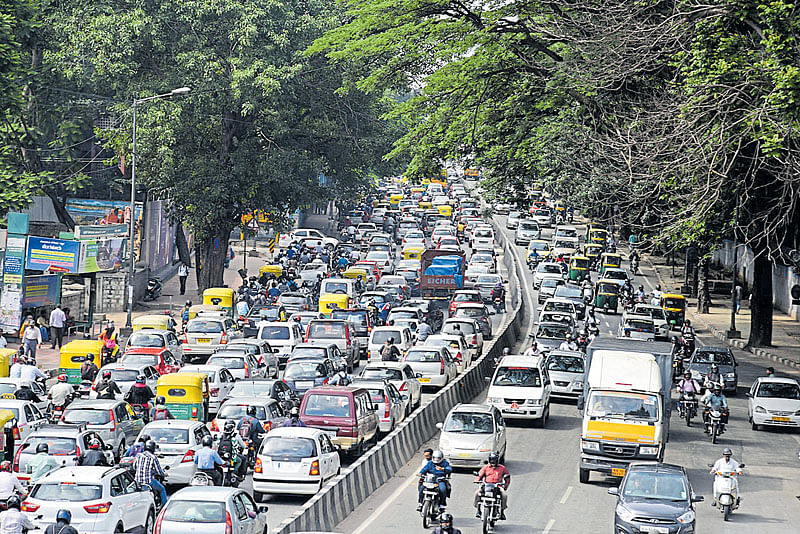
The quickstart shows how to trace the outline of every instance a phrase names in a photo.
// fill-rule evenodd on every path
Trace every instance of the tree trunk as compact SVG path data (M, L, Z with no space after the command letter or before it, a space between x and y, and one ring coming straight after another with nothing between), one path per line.
M225 260L228 253L228 241L230 230L221 232L202 243L198 243L196 256L198 271L198 289L199 293L211 287L224 287L224 280Z
M186 238L185 231L182 224L180 222L176 224L176 244L178 251L179 260L191 268L191 255Z
M757 252L754 248L753 277L751 304L751 319L750 332L747 346L753 348L771 346L773 319L772 263L769 259L765 247L761 247Z
M707 256L703 256L699 261L698 270L699 274L698 291L697 312L704 314L708 314L711 305L711 301L708 283L709 273L709 262Z

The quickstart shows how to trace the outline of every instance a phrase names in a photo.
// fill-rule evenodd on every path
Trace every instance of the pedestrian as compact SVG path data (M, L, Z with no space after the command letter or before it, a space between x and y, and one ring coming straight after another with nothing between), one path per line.
M57 304L50 315L49 321L52 332L52 343L51 348L55 349L57 344L60 350L62 346L63 342L64 329L66 320L66 315L62 309L60 304Z
M742 287L739 283L735 283L733 290L733 296L735 309L735 313L738 314L741 307Z
M185 295L186 288L186 284L189 274L189 267L186 263L182 262L178 269L177 273L179 277L180 287L180 295Z
M37 348L42 344L42 338L40 329L36 325L31 315L26 320L26 325L22 337L25 354L29 356L35 360Z

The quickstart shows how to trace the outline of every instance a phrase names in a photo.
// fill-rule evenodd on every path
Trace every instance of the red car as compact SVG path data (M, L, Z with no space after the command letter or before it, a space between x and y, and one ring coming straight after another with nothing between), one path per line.
M483 304L483 301L479 291L473 290L460 290L455 292L449 304L448 310L451 317L454 315L455 309L459 304L474 303Z
M173 355L171 351L165 348L134 347L128 349L123 355L120 361L122 363L138 363L150 365L156 368L160 375L163 375L177 372L181 369L182 363Z

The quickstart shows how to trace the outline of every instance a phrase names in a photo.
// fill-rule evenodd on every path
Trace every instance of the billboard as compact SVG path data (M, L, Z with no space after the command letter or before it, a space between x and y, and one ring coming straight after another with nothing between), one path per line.
M82 240L85 239L111 238L116 237L126 237L128 234L128 225L125 223L121 224L91 225L76 225L74 234L75 238Z
M79 264L79 272L84 273L89 273L101 271L111 271L122 267L125 254L127 239L123 238L110 239L84 240L80 241L81 246Z
M53 306L59 301L61 275L26 276L23 285L23 290L22 305L26 308L30 307Z
M28 240L28 245L26 261L26 268L34 270L51 271L74 273L79 273L79 262L81 246L81 242L49 238L30 236Z

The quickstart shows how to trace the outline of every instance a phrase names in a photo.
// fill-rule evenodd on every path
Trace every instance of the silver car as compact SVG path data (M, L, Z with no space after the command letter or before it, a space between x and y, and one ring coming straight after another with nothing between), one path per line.
M59 424L86 424L87 428L97 433L105 443L112 446L118 459L123 455L129 445L134 443L136 437L144 426L143 420L135 415L132 408L127 402L116 400L76 400L69 404L66 408Z
M539 226L536 221L530 220L521 220L516 229L514 241L516 245L527 246L531 240L540 239L541 233Z
M551 379L552 385L551 396L576 398L583 393L583 386L585 367L585 355L580 352L555 350L548 354L546 361L546 366Z
M153 366L139 363L114 363L103 366L99 371L89 394L89 398L97 398L96 385L102 380L102 376L105 371L111 372L111 378L117 385L123 394L116 395L116 399L123 399L129 390L135 383L138 376L144 376L146 384L152 392L156 392L156 386L159 375L158 371Z
M196 471L196 465L193 460L195 452L202 447L202 438L212 435L203 423L198 421L174 419L149 422L139 434L149 436L157 445L156 455L162 467L170 467L166 471L165 484L188 484Z
M439 447L450 464L455 467L481 467L492 452L497 453L503 463L507 447L506 426L500 412L496 407L484 404L457 404L448 414L444 422L436 425L441 431L439 442Z
M198 359L204 361L212 354L224 348L227 343L235 339L243 337L242 333L237 329L233 320L228 317L210 314L201 314L188 322L185 330L184 357L187 363Z
M413 347L406 353L403 361L409 365L415 373L419 373L418 380L422 386L444 387L457 376L457 365L446 348L442 347L435 347L427 346Z
M258 506L246 491L238 488L206 486L197 486L181 489L172 496L156 521L155 530L160 534L184 534L195 531L205 534L262 534L268 531L267 520L267 506Z
M146 329L133 332L128 338L125 345L125 351L130 348L136 347L151 348L167 348L180 362L183 358L183 346L174 331L166 330Z
M403 396L391 382L387 380L374 380L361 378L357 378L352 381L352 386L366 389L370 394L370 399L374 404L379 420L379 431L381 435L385 435L391 432L400 423L405 419L406 413L406 403L408 399L407 395Z

